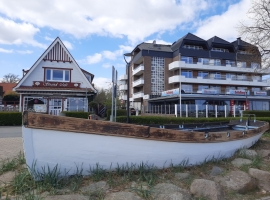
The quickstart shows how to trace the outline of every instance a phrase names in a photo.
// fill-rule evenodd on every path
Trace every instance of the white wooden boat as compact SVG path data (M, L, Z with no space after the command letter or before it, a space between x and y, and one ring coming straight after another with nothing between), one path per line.
M248 148L258 141L262 134L269 128L269 124L265 122L252 122L251 126L255 126L258 128L237 131L233 130L222 132L211 132L207 133L194 131L176 130L165 129L129 124L66 117L62 116L55 116L44 114L25 112L23 116L23 142L27 166L31 167L35 163L35 169L40 170L44 167L54 168L57 164L62 172L69 170L70 174L74 173L77 167L83 167L83 174L88 174L89 169L97 164L104 169L114 169L119 165L134 164L138 165L143 162L160 168L169 166L170 164L177 165L186 160L189 166L199 164L213 158L217 159L231 157L239 148Z

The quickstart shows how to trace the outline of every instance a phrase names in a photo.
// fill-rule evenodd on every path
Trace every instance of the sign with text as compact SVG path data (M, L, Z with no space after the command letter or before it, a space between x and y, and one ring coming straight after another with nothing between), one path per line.
M254 95L257 96L267 96L267 92L263 91L254 91Z
M47 82L37 81L33 81L33 87L53 87L68 88L80 88L80 83L64 82Z
M209 89L202 89L202 93L205 94L218 94L217 90Z
M230 94L239 95L246 95L246 92L245 90L230 90L229 92ZM247 92L248 95L250 93L248 92Z
M179 95L179 88L175 89L164 91L161 93L161 96L166 96Z

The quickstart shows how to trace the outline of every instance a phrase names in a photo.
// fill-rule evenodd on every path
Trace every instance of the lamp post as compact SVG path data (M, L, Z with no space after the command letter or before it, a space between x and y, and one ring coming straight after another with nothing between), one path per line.
M130 80L130 62L127 62L126 57L127 55L127 57L131 57L132 55L131 53L127 53L123 55L124 57L125 63L126 61L127 81L127 123L131 122L130 121L129 119L130 111L129 106L130 108L129 97L129 93L130 89L129 85L131 84L129 84Z
M248 110L247 101L247 94L248 90L246 88L245 90L245 102L246 110Z

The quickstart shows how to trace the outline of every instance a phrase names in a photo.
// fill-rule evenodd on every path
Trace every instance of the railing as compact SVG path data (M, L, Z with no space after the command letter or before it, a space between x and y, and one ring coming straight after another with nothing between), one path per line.
M8 112L6 111L17 112L19 111L19 106L17 105L13 106L15 105L0 105L0 112L3 111Z
M245 106L236 106L238 105L231 106L223 105L225 106L213 105L194 105L182 104L181 107L181 117L197 117L195 118L204 117L208 118L211 117L237 117L241 116L242 111L247 109L246 108ZM142 107L141 113L144 115L150 114L159 115L173 115L179 117L180 115L180 106L175 104L170 104L172 105L158 105L146 106Z

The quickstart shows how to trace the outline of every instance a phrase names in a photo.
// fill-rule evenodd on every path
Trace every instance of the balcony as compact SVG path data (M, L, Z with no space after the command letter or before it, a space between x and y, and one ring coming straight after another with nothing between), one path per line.
M145 79L141 78L135 81L133 81L133 87L138 87L144 85L144 80Z
M124 84L119 86L119 90L123 91L127 90L127 84Z
M175 61L170 64L169 65L169 70L171 71L180 69L199 70L211 71L228 72L234 72L249 73L253 73L255 72L259 74L268 74L270 73L270 69L257 69L249 67L243 66L242 67L229 65L224 65L226 66L220 65L216 65L213 63L203 63L199 62L195 63L186 63L183 61Z
M176 75L168 78L170 79L168 80L169 84L179 83L181 79L181 83L185 83L208 84L227 85L228 85L228 82L231 85L237 85L250 86L269 87L270 85L270 80L255 79L251 77L229 77L217 75L213 76L213 75L202 77L195 77L187 78L184 76Z
M144 97L144 93L142 92L136 92L138 93L134 93L133 96L133 100L140 98L143 98Z
M133 77L135 75L139 75L143 74L144 70L144 66L143 65L139 65L139 66L135 68L132 72Z
M123 76L122 74L119 78L120 81L125 81L129 78L128 77L125 73Z
M127 100L127 95L122 95L119 99Z

